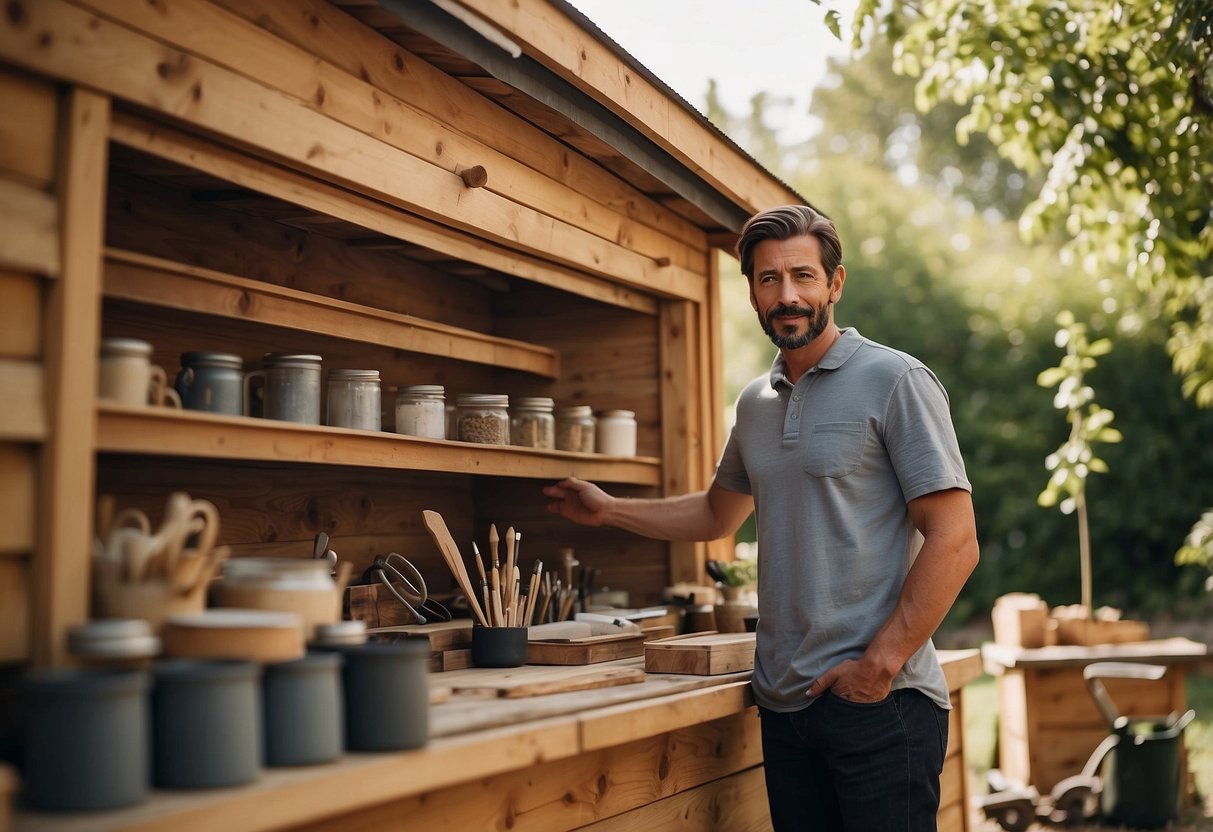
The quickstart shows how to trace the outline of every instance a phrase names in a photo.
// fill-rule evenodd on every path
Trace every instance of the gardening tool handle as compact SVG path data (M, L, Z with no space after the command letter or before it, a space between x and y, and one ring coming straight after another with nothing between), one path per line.
M1109 661L1088 664L1082 672L1091 695L1108 724L1112 726L1120 715L1101 680L1111 678L1156 681L1162 679L1167 670L1166 666L1141 663Z

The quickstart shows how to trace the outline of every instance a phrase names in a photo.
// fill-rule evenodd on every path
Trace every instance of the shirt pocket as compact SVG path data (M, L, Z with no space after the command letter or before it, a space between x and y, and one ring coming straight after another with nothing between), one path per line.
M814 425L809 437L804 470L812 476L835 478L847 476L859 467L868 435L867 423L862 422L834 422Z

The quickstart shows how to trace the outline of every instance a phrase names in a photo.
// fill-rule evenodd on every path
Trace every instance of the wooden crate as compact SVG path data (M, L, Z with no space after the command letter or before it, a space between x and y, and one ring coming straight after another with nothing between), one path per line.
M695 633L644 643L645 671L650 672L714 675L752 670L754 665L755 633Z

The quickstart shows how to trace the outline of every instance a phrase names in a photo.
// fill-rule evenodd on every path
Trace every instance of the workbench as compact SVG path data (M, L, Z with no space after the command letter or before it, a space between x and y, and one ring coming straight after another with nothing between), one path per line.
M441 701L430 706L430 742L421 749L397 753L347 754L333 765L267 769L251 786L191 792L158 790L146 802L126 810L82 814L16 813L14 832L94 832L98 830L214 830L323 829L388 828L445 829L588 830L689 829L761 830L769 828L758 717L747 672L720 676L648 673L642 683L517 699L492 698L480 695L446 695L449 674L430 674L429 682ZM940 832L962 832L967 829L960 688L981 673L978 650L940 652L954 703L940 814ZM643 667L642 657L606 663L617 667Z
M1111 678L1103 683L1120 712L1131 717L1162 716L1186 711L1185 669L1209 658L1207 645L1181 637L1128 643L1084 646L1070 645L1025 648L988 643L981 648L986 671L996 676L999 720L999 768L1009 777L1036 787L1042 793L1047 795L1058 781L1080 772L1093 751L1111 730L1088 690L1082 671L1090 663L1108 661L1136 662L1165 665L1169 670L1160 682Z

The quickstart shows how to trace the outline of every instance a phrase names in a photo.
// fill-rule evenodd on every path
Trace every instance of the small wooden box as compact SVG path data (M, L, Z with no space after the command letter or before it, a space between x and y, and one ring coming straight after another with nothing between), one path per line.
M582 665L640 656L644 653L645 633L624 633L592 636L582 638L553 640L533 640L528 643L527 664L536 665Z
M717 675L752 670L754 665L755 633L695 633L644 643L645 671L659 673L677 673L701 675Z

